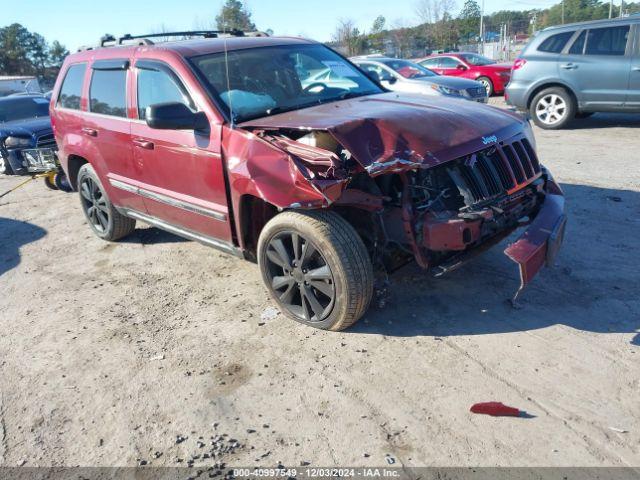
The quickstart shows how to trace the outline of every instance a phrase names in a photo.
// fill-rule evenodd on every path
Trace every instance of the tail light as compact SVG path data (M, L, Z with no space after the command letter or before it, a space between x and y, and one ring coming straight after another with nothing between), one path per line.
M518 70L519 69L523 67L527 62L526 60L521 58L517 58L514 62L512 69L512 71Z

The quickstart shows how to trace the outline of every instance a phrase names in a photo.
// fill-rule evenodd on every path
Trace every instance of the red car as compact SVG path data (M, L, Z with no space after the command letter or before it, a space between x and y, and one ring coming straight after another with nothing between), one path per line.
M137 220L258 263L267 290L285 315L304 324L335 331L349 327L365 313L375 290L382 292L388 274L412 261L438 275L451 271L525 224L529 229L504 252L520 266L522 285L528 283L546 262L551 263L560 244L565 221L563 192L538 160L530 124L517 114L471 102L440 97L420 97L387 91L348 60L320 43L292 38L216 37L219 32L204 32L206 38L154 45L148 37L138 42L131 36L122 37L116 45L77 52L66 58L52 96L51 117L62 166L78 195L87 223L99 238L113 242L133 233ZM318 80L319 71L331 73Z
M484 85L487 90L489 96L496 94L503 94L510 79L512 66L511 63L500 63L490 59L474 53L445 53L431 56L417 62L427 68L441 75L462 77L478 81Z

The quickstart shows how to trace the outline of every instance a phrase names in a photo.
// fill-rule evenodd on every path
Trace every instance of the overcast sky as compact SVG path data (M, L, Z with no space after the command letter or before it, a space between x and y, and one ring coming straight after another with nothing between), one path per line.
M107 1L75 0L21 0L17 2L10 0L0 0L0 26L17 22L42 35L49 41L57 39L73 51L80 45L95 44L104 33L119 35L125 33L142 34L160 30L161 26L177 30L190 29L207 25L214 20L223 0L151 0L111 0ZM352 18L361 29L369 30L377 15L384 15L390 25L401 19L405 24L419 23L415 13L416 0L249 0L248 4L253 14L254 21L261 30L272 29L278 35L301 35L321 41L330 40L338 18ZM487 13L499 10L543 8L555 4L558 0L485 0ZM464 0L457 0L459 10Z

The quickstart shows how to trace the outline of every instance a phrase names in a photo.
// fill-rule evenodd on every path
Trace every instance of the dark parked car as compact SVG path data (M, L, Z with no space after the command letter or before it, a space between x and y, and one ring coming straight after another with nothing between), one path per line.
M515 63L511 82L508 87L506 97L508 103L523 111L529 111L535 123L543 129L561 129L575 118L584 118L596 112L640 112L640 16L625 18L582 23L549 28L541 32L532 39Z
M51 171L55 172L58 168L56 153L57 148L49 116L49 99L41 94L30 94L4 97L0 99L0 174L15 175L26 175ZM60 188L68 190L68 184L63 173L58 173L45 178L45 183L52 189Z
M530 282L545 263L552 263L560 245L565 223L563 192L539 161L530 124L518 115L476 103L387 92L346 59L320 43L294 38L236 38L171 41L158 47L151 44L99 48L70 55L64 63L53 93L51 115L62 165L78 195L88 223L98 237L112 242L132 233L138 220L258 263L267 288L284 313L292 319L320 328L340 331L357 321L367 311L376 283L385 280L386 274L412 261L437 274L447 273L525 224L529 228L505 253L520 266L522 286ZM318 80L304 86L303 80L327 68L350 81L340 88Z
M499 63L496 61L474 53L457 52L455 53L447 53L431 56L417 62L430 70L442 75L466 78L474 80L483 84L489 96L502 94L510 79L512 63Z

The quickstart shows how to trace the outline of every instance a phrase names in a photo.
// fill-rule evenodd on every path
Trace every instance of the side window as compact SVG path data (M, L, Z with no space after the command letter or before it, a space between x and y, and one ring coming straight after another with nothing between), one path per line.
M146 113L146 108L151 105L162 103L182 103L195 111L194 105L186 90L177 78L166 71L160 70L138 69L137 80L138 115L140 119L145 119Z
M59 107L78 110L79 111L83 85L86 69L86 64L77 64L71 66L67 71L62 85L57 103Z
M570 48L568 52L570 54L579 55L583 54L585 41L586 37L586 31L582 31L578 37L574 42Z
M118 70L93 70L89 96L91 112L119 117L126 117L126 82L127 70L120 69Z
M456 69L459 64L460 66L460 62L454 58L450 57L440 57L439 67L441 68L448 69Z
M585 53L587 55L602 55L621 56L625 54L626 47L630 29L629 25L623 26L593 29L588 31Z
M574 35L575 31L570 31L553 35L544 40L539 46L537 50L542 52L553 53L561 53L567 43L571 38Z
M437 58L432 58L434 59L429 59L422 62L420 64L427 68L437 68L439 63L439 59Z
M370 72L375 72L380 80L381 81L390 81L393 77L389 72L378 65L374 64L364 63L360 65L364 70Z

